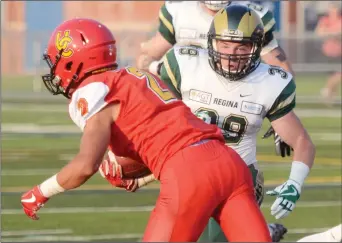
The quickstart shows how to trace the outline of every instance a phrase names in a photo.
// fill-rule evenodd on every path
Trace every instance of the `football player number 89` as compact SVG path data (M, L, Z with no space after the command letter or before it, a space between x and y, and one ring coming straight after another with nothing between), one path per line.
M156 95L157 95L159 99L160 99L165 103L169 103L173 101L177 100L173 94L172 92L171 92L167 89L162 88L157 80L150 74L146 72L144 72L134 67L130 67L125 69L132 75L140 79L142 79L146 78L148 88Z
M237 145L241 142L242 138L246 131L248 123L247 117L234 114L229 115L220 120L220 117L216 110L202 107L195 111L196 116L200 118L207 123L217 125L222 131L224 137L227 144L232 145Z

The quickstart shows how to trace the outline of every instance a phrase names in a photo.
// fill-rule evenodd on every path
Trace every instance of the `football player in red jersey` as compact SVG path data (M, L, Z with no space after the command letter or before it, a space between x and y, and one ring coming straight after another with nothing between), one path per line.
M115 39L107 27L96 21L89 19L72 19L59 25L50 38L44 57L50 67L50 73L43 76L43 81L49 91L55 95L61 94L70 99L69 108L70 117L83 132L78 153L69 163L56 174L31 190L22 195L21 201L25 214L33 219L38 219L36 213L53 195L79 187L97 172L108 147L116 155L143 161L161 183L160 194L150 218L142 241L196 241L212 215L217 220L230 241L250 241L267 242L271 241L265 220L254 198L252 179L249 170L238 154L224 145L224 141L220 131L216 126L207 124L191 113L190 109L174 96L158 78L147 72L143 72L133 67L117 69ZM251 226L246 228L246 218Z

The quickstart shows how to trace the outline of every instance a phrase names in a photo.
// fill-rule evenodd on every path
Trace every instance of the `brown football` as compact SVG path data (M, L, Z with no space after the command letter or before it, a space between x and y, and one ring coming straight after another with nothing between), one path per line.
M123 157L114 155L110 150L107 155L112 163L114 159L115 159L118 164L122 166L122 169L123 179L130 179L142 177L149 175L152 172L149 169L142 161L140 162L128 157Z

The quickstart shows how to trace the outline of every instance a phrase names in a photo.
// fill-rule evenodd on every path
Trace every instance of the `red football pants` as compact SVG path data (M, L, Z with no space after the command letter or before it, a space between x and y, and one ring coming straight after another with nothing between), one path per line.
M164 164L160 174L160 193L154 209L151 214L143 239L146 242L174 242L197 241L211 216L217 220L229 241L249 242L253 241L262 242L271 242L266 222L255 200L252 178L249 169L237 153L218 141L213 140L202 144L188 147L178 152Z

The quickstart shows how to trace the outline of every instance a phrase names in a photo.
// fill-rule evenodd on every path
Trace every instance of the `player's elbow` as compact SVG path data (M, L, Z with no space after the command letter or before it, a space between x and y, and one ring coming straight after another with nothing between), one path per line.
M307 132L305 131L303 140L305 141L306 146L308 149L308 150L312 151L313 154L315 154L316 150L315 146Z
M306 138L303 142L303 147L304 151L308 151L306 152L312 156L310 157L314 157L316 153L316 149L314 144L310 138L309 136L308 138Z

